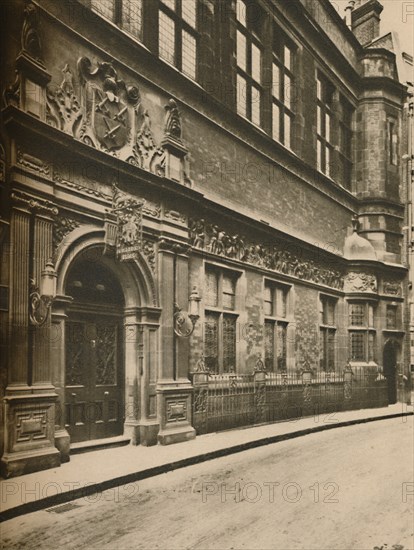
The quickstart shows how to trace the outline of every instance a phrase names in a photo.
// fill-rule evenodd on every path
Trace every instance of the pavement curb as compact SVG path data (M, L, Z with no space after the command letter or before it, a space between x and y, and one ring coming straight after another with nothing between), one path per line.
M338 428L384 420L413 416L414 412L398 413L374 417L370 417L338 422L304 429L288 433L265 437L204 453L129 474L86 486L17 506L1 512L0 517L1 522L6 521L30 513L85 497L123 485L152 477L186 467L229 455L279 442L297 438L310 434Z

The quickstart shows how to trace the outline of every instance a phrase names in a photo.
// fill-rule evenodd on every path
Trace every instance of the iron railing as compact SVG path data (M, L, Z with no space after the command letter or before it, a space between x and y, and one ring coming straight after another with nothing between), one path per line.
M299 374L289 372L269 373L265 371L261 360L253 374L232 374L212 375L205 370L203 363L193 375L194 394L193 399L193 424L198 434L207 433L256 424L295 419L302 417L355 409L388 406L387 380L381 373L347 367L341 372L317 372L305 371Z

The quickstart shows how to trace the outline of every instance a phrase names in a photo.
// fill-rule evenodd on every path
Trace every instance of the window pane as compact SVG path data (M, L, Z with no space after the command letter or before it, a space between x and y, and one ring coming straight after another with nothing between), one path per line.
M372 305L369 305L368 308L368 325L369 327L373 327L374 325L374 309Z
M163 4L164 4L170 8L170 9L174 11L175 9L175 0L161 0Z
M317 133L320 135L322 135L322 126L323 128L322 121L322 117L323 115L321 107L318 104L317 109Z
M317 82L317 98L321 100L322 100L323 89L323 85L321 80L318 77Z
M207 271L206 273L205 298L205 302L207 306L214 307L218 307L218 276L215 272L211 271Z
M350 317L349 321L350 325L355 326L364 326L365 322L365 304L350 304Z
M326 329L320 329L320 337L319 341L320 347L319 353L320 363L320 369L325 371L326 367L326 361L325 350L326 344L325 346Z
M223 309L235 309L235 282L233 278L223 275Z
M323 167L322 150L322 144L320 140L317 140L317 169L320 171L322 171Z
M239 31L237 31L237 63L239 67L246 71L246 39L244 35Z
M329 147L327 146L326 145L325 154L325 174L329 176L330 176L331 172L331 151Z
M326 140L330 142L331 136L331 118L330 114L326 113L325 118L325 136Z
M290 70L291 70L291 52L290 48L285 45L284 48L284 63L286 68Z
M376 337L375 333L372 333L372 332L368 334L368 361L375 361L375 350L376 346L375 345Z
M252 44L252 61L251 74L253 78L256 82L261 83L261 52L259 48L254 44Z
M206 366L210 371L214 373L218 373L219 369L218 362L218 316L213 314L206 314L205 319L204 351L205 362Z
M278 105L274 104L273 102L272 132L273 138L278 141L280 141L280 111Z
M289 115L285 114L284 121L284 143L286 147L290 148L291 146L291 118Z
M224 315L223 318L223 373L231 372L236 370L236 318L232 316L228 316Z
M123 28L132 34L137 37L141 37L142 13L142 0L123 0L122 7L122 24Z
M290 77L286 75L285 74L284 85L284 102L286 106L290 109L292 108L292 96L293 92L292 87L292 82Z
M265 286L264 303L264 310L265 315L273 316L273 294L272 290L270 286Z
M113 21L115 12L115 0L91 0L91 6L92 10L109 19Z
M247 87L246 80L241 76L237 74L237 112L242 115L246 117L247 113L246 104L247 104L246 97Z
M273 371L274 367L274 323L267 321L265 324L265 368L269 371Z
M396 324L397 316L397 310L395 306L391 306L387 305L386 312L386 327L390 329L396 329L397 323Z
M276 314L277 316L282 318L286 317L286 292L285 290L280 288L276 288Z
M327 370L335 370L335 361L336 355L335 351L336 333L334 330L328 330L327 335Z
M280 70L278 66L274 62L272 66L273 67L272 84L272 92L274 97L278 99L280 99Z
M356 332L350 332L350 342L351 360L360 361L365 361L365 333L361 332L362 333Z
M182 0L182 18L190 25L194 28L196 28L196 0Z
M244 1L242 0L237 0L236 13L237 20L243 25L246 26L247 14L247 7Z
M277 368L280 370L286 370L286 340L287 328L285 324L278 324L277 327Z
M326 323L331 326L335 326L335 304L334 300L327 300L326 303Z
M251 107L252 116L251 119L253 123L260 126L261 99L261 95L259 90L253 86L252 88Z
M169 17L161 11L159 13L159 56L170 63L175 65L175 28L174 21Z
M182 72L194 80L196 79L196 68L197 48L196 39L191 35L187 32L183 30L182 35Z

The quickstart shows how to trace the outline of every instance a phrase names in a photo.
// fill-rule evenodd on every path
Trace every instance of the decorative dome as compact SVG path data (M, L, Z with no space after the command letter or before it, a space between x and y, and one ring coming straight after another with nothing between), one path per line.
M372 244L366 239L358 234L357 229L357 223L354 223L354 230L353 234L345 239L344 250L344 255L346 259L351 260L377 260L377 256L374 248Z

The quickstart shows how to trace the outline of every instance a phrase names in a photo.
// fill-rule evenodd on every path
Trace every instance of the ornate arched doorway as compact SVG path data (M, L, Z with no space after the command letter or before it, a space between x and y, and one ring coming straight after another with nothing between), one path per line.
M81 254L72 264L67 274L65 293L74 300L67 309L67 318L65 328L65 373L64 384L65 426L69 433L72 443L116 436L123 434L124 412L124 387L125 383L124 366L123 318L125 301L121 286L114 273L95 256L88 258L87 254Z
M394 404L397 400L397 366L399 355L400 346L397 342L393 340L388 340L384 346L383 355L383 373L387 380L388 394L388 400L389 404Z

